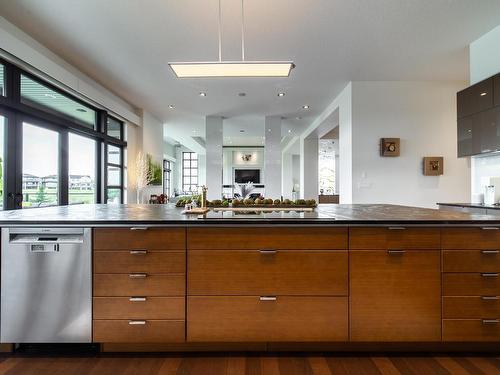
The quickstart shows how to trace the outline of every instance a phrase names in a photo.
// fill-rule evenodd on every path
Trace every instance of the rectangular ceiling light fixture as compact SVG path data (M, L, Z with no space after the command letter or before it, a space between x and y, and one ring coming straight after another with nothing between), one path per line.
M287 61L283 62L251 61L219 61L215 62L173 62L168 64L178 78L201 78L224 77L288 77L294 66L293 62Z

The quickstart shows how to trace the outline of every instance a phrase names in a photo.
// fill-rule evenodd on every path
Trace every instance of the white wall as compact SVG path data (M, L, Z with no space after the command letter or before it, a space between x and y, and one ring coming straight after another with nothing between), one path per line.
M318 199L319 191L319 170L318 166L319 158L319 138L300 138L300 174L301 182L300 197L304 199Z
M500 72L500 26L497 27L470 44L469 46L470 64L470 83L473 84L487 78Z
M468 202L470 195L470 167L467 159L457 159L456 116L456 92L465 87L465 82L448 83L430 82L352 82L352 155L353 203L378 203L399 204L435 208L437 202ZM379 140L383 137L401 137L401 156L392 158L379 156ZM422 160L423 156L444 156L444 176L424 176L422 172ZM342 149L343 143L340 139L340 163L342 164ZM340 177L344 178L341 164Z

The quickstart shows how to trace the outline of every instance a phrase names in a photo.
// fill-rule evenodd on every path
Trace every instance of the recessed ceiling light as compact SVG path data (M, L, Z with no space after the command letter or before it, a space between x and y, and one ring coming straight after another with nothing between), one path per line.
M306 110L310 109L310 106L308 105L304 105L303 104L302 109Z
M84 113L88 111L82 108L77 108L76 111Z
M246 95L246 93L242 92L238 93L238 96L243 97L247 96Z
M271 132L271 129L268 129L268 132Z
M171 104L167 107L170 109L174 109L175 107L175 106Z
M284 97L285 95L285 93L284 92L280 92L276 95L279 97Z
M288 133L291 133L293 131L290 129L289 128Z
M199 95L201 97L206 97L207 95L208 94L204 92L200 92Z

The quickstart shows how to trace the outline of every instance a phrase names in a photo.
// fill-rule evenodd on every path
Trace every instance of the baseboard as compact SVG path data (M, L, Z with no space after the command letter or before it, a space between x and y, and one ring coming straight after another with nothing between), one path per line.
M149 343L105 343L101 344L101 351L104 352L337 352L341 353L352 352L369 352L373 353L382 352L386 353L388 352L395 353L400 352L409 353L442 352L451 353L455 352L460 353L500 353L500 347L498 342L484 343L485 342L475 343L399 343L339 343L334 343L181 343L177 344Z

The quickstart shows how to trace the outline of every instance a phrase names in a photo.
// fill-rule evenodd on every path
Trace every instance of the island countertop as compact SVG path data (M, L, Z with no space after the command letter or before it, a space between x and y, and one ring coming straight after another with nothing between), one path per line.
M439 210L395 205L369 204L339 205L335 204L327 205L319 205L313 212L289 212L279 211L255 213L221 212L211 211L204 215L186 215L182 213L182 209L167 205L149 205L127 204L119 205L93 204L91 205L73 205L6 211L0 212L0 226L6 227L17 226L86 226L90 227L111 226L168 226L233 225L246 224L263 225L267 224L286 225L347 225L351 226L360 225L429 225L437 226L454 225L500 225L500 218L496 216L443 211Z

